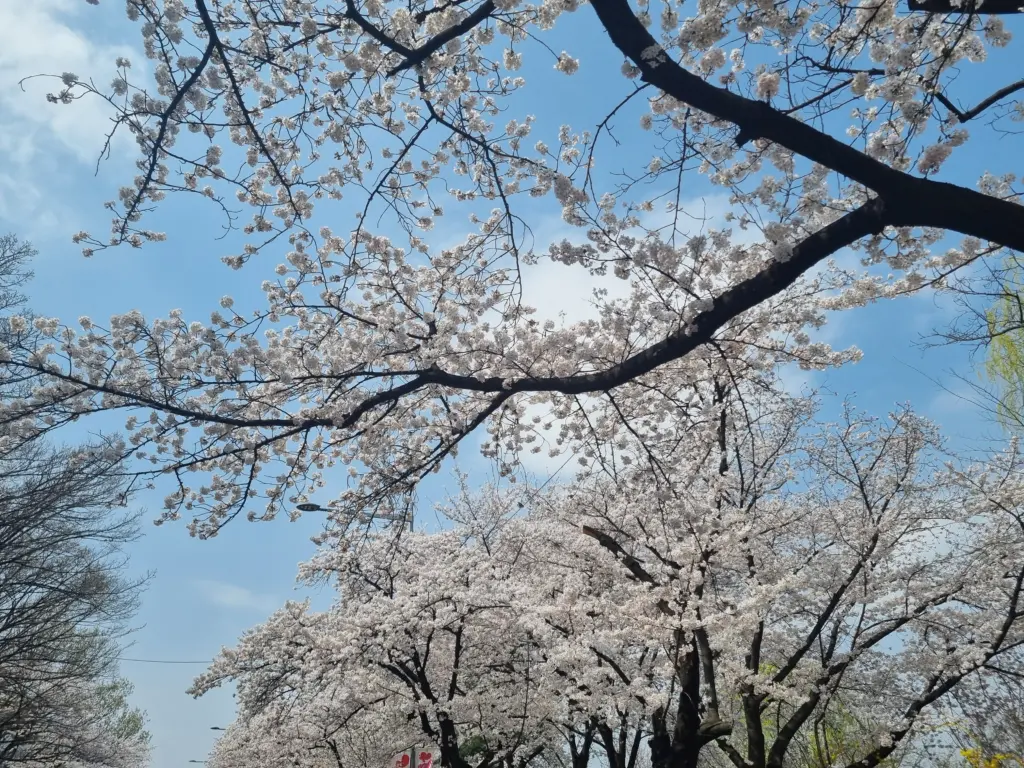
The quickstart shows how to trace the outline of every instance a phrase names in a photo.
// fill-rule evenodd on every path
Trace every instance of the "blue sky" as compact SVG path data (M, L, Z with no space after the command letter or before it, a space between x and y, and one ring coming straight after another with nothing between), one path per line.
M123 18L123 3L106 0L95 8L79 0L36 0L0 3L0 199L0 232L13 232L33 242L40 251L30 292L34 311L71 320L85 314L99 320L137 307L151 318L181 307L186 316L205 321L224 293L233 295L241 306L259 306L259 285L280 257L232 273L218 258L232 250L231 241L217 241L220 223L212 209L192 201L170 200L149 224L170 233L169 241L137 251L118 249L84 259L70 237L81 228L100 234L107 231L109 218L102 206L132 174L132 146L126 141L114 144L112 157L95 172L95 162L108 122L101 105L90 101L60 108L45 103L46 82L30 81L22 92L16 80L34 73L71 71L105 84L113 75L113 58L123 55L144 66L136 29ZM162 497L153 493L138 500L148 510L143 537L132 549L133 569L157 572L144 598L133 645L124 656L154 662L205 661L285 600L303 595L294 588L296 565L314 552L308 538L320 528L314 514L293 523L233 523L218 539L202 542L189 538L183 525L151 526ZM842 395L851 394L858 405L880 413L905 400L941 423L954 439L973 442L999 433L997 428L949 391L963 388L949 372L975 377L966 348L922 348L920 338L949 317L949 307L928 295L842 314L826 330L826 338L837 346L855 343L866 353L861 364L808 379ZM173 768L204 758L216 734L209 727L226 725L234 716L230 692L215 692L196 702L184 693L202 663L151 663L125 660L122 671L136 684L135 702L149 712L154 748L154 768ZM565 46L582 61L581 75L570 79L547 75L552 59L533 68L545 74L544 102L530 105L542 122L550 113L569 114L576 129L590 128L600 117L590 95L601 90L619 63L585 7L571 21L596 34L583 48L551 42L556 51ZM529 295L546 315L584 313L592 280L554 266L535 276ZM538 207L534 227L538 241L556 235L561 226L557 211ZM427 504L441 492L443 477L423 497ZM569 43L588 37L572 26ZM694 199L703 191L695 177ZM546 123L553 132L562 118ZM537 465L539 474L555 468ZM635 129L624 124L623 137Z

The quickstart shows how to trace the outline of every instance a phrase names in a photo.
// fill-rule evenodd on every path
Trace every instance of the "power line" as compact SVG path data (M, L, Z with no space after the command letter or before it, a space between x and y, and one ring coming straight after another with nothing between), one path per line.
M158 664L201 664L208 665L213 662L210 660L174 660L146 659L121 657L117 660L128 662ZM529 494L531 496L536 496L560 474L570 462L574 456L570 455L557 469L550 473L546 480Z

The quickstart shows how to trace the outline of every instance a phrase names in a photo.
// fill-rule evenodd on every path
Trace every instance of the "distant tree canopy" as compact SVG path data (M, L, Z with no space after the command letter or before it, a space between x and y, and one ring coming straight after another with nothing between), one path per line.
M148 753L143 714L129 705L130 683L118 678L117 658L144 580L126 578L124 546L136 538L138 514L117 511L126 505L126 485L115 464L101 459L99 451L51 447L40 441L13 441L0 445L0 766L55 766L70 765L101 768L135 768L146 762ZM0 237L0 312L20 307L25 299L18 291L28 277L27 264L34 255L32 247L12 236ZM15 333L0 316L0 340L10 344ZM28 394L17 382L6 390L8 394Z

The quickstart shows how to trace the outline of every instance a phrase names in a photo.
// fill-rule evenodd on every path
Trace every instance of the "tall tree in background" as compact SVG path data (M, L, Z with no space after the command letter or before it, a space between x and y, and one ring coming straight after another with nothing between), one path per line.
M963 379L962 383L971 391L968 397L974 404L991 412L1011 433L1024 434L1024 297L1024 271L1019 254L1010 252L1001 259L978 261L949 286L954 301L961 313L948 328L938 329L938 337L948 343L965 343L972 346L978 354L982 381Z
M712 751L736 768L779 768L796 765L865 768L924 760L924 742L949 719L948 695L1015 662L1024 643L1024 458L1016 445L972 465L947 452L933 426L907 409L877 420L847 408L838 423L816 422L814 401L765 391L764 380L727 387L708 381L709 409L683 429L671 416L656 426L668 441L638 440L601 456L610 472L566 487L483 492L444 507L451 530L396 537L387 527L353 536L344 532L303 570L306 577L328 576L337 583L338 599L327 612L292 602L227 650L196 683L197 694L232 678L238 683L239 719L218 751L218 766L246 765L245 754L270 754L302 766L358 764L363 745L372 744L380 762L414 745L430 745L445 768L527 768L547 753L582 755L581 742L591 733L588 758L625 768L643 748L655 768L695 768ZM658 469L633 460L650 450ZM480 742L470 761L460 746Z
M24 308L26 297L22 290L26 283L32 279L33 273L28 266L37 253L30 243L21 240L13 234L0 235L0 312L4 317L15 308Z
M989 377L998 386L997 413L1004 424L1019 434L1024 428L1024 302L1022 298L1024 290L1024 277L1018 257L1014 254L1008 257L1005 266L993 275L991 271L985 284L989 289L988 295L978 290L969 292L975 294L981 292L983 298L992 298L992 303L985 313L984 333L979 338L989 344L985 370ZM968 294L971 301L978 301L978 296Z
M117 676L117 657L143 582L125 577L123 547L137 537L137 514L116 512L126 505L126 483L113 462L94 446L55 449L38 441L9 439L0 448L0 765L53 766L70 764L98 768L136 768L146 763L148 737L143 726L143 715L126 702L131 687ZM10 235L0 238L0 307L8 312L26 301L19 290L30 275L26 267L35 253L30 245ZM32 331L12 328L6 316L0 318L0 339L11 345ZM32 396L18 383L4 382L6 396Z
M79 461L79 451L55 450L39 445L20 445L14 453L0 456L0 617L0 762L6 765L76 761L88 765L130 768L144 762L146 738L141 726L118 728L117 723L129 724L139 717L117 693L117 659L126 626L135 610L140 581L125 579L122 547L137 536L137 515L111 514L122 499L124 483L113 471L117 467L93 459Z

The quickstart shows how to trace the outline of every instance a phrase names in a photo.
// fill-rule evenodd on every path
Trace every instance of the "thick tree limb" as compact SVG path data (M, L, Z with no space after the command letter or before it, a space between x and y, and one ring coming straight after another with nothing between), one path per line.
M960 13L993 14L1014 14L1021 13L1023 4L1020 0L977 0L976 6L971 0L963 0L962 5L956 6L952 0L908 0L908 10L936 13Z
M679 330L621 362L600 372L560 377L527 377L506 382L496 377L485 379L448 374L439 370L424 372L421 377L428 382L459 389L481 391L540 392L544 391L577 394L602 391L618 387L667 363L679 359L713 338L714 334L729 321L788 288L806 271L833 253L867 236L880 233L892 221L887 204L877 198L846 214L796 245L785 261L773 261L756 275L725 291L715 299L712 307L696 316L689 327Z
M730 760L736 768L750 768L751 764L746 762L736 748L727 741L716 741L719 748Z
M932 226L955 231L1024 251L1024 207L959 186L917 177L894 169L823 132L773 108L769 104L744 97L711 85L672 61L632 11L627 0L593 0L592 5L616 47L640 69L642 78L678 100L737 126L740 130L738 141L764 138L835 171L868 188L887 200L893 219L889 223L900 226Z
M771 748L768 753L766 764L767 768L783 768L787 751L792 740L807 719L814 711L820 699L820 693L816 692L799 706L779 731Z
M603 547L615 555L638 581L649 584L656 584L655 580L643 567L642 563L634 557L628 554L614 538L607 534L584 524L582 532L598 541Z
M698 733L702 741L705 743L731 735L733 728L732 723L719 719L718 717L703 720L698 729Z

